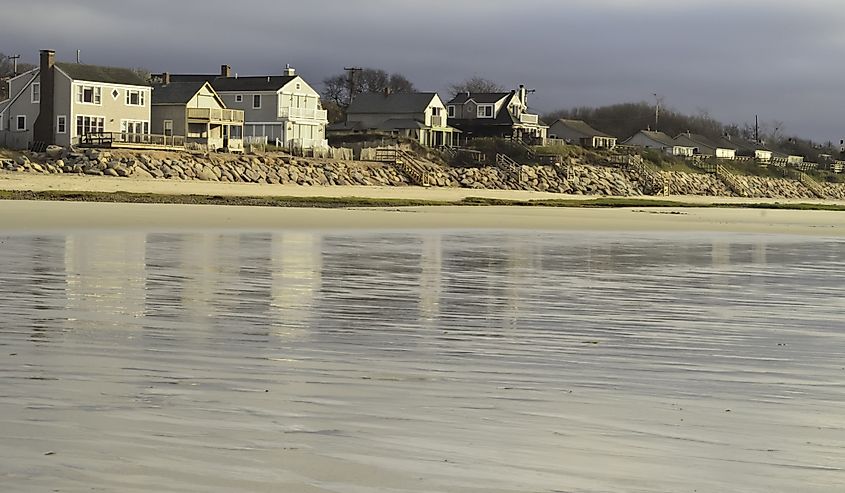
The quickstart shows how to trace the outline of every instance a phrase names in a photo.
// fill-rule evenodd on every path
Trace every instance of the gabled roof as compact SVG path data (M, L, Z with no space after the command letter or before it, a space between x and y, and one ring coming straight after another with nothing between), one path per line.
M86 81L117 84L143 86L149 86L149 83L137 73L129 69L116 67L110 67L91 65L59 62L54 65L67 75L72 79Z
M398 93L390 94L386 96L382 94L360 94L355 97L347 110L347 114L412 114L423 113L437 95L436 93L430 92L424 93Z
M642 130L637 134L643 134L644 136L665 146L674 147L677 145L682 145L677 143L673 138L666 134L662 132L658 131ZM633 138L634 136L630 137Z
M214 89L219 92L277 92L293 80L299 77L298 75L284 76L251 76L243 77L239 76L229 77L222 76L218 74L170 74L170 78L171 82L207 82L211 83Z
M162 84L154 85L152 91L152 104L186 104L208 83L204 81L196 81L192 82L174 82L164 85Z
M579 120L559 119L551 125L561 124L571 131L579 133L586 137L598 137L615 138L615 137L595 129L583 121Z
M448 104L463 104L471 99L477 103L486 104L493 104L509 96L513 96L515 92L515 91L508 92L482 93L469 93L465 92L457 94L453 99L448 102Z
M700 134L682 133L675 138L676 141L683 143L689 143L696 147L704 147L715 150L720 149L738 150L738 147L725 139L721 138L714 140Z
M737 137L730 137L730 142L740 151L746 151L751 152L758 151L765 151L772 152L772 149L770 149L766 146L762 144L741 138Z

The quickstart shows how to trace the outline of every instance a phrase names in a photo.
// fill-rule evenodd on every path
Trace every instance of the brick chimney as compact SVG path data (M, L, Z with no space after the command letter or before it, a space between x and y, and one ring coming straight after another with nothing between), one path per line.
M55 140L54 127L56 118L54 104L55 82L55 74L54 70L55 62L55 50L41 50L40 55L40 69L39 73L40 91L40 96L39 113L33 127L33 141L43 143L47 145L54 144Z
M221 65L220 76L223 77L227 78L231 77L231 66L229 65L223 64L225 65Z

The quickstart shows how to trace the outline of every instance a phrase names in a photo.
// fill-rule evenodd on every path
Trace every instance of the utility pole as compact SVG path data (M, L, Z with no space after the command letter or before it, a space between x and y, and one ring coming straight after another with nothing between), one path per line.
M658 129L659 116L660 108L662 102L664 98L656 93L653 93L653 97L654 96L656 101L655 110L655 131L659 130Z
M758 115L755 115L755 142L759 144L760 143L759 130L759 124Z
M362 68L352 66L354 67L344 67L344 69L348 74L349 105L351 103L355 94L355 74L362 71Z

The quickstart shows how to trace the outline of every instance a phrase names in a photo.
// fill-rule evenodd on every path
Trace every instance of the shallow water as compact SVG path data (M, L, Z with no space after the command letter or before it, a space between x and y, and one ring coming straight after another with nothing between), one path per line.
M25 491L548 492L827 492L845 490L845 243L835 240L767 236L500 232L311 233L100 234L92 233L0 237L0 491Z

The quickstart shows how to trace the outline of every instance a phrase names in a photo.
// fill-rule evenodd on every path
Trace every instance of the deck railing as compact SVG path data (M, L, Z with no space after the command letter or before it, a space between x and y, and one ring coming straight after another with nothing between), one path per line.
M310 108L292 107L279 107L279 118L297 118L317 120L327 120L327 110Z
M91 133L85 134L79 137L80 144L89 146L108 147L117 144L127 146L135 145L144 146L175 147L184 147L185 143L185 137L154 134L119 132L102 132L100 133Z
M526 124L537 124L539 120L539 119L538 115L534 114L530 114L524 113L520 115L519 119L521 123Z
M187 108L187 118L189 119L228 122L244 122L244 114L243 110L211 108Z

